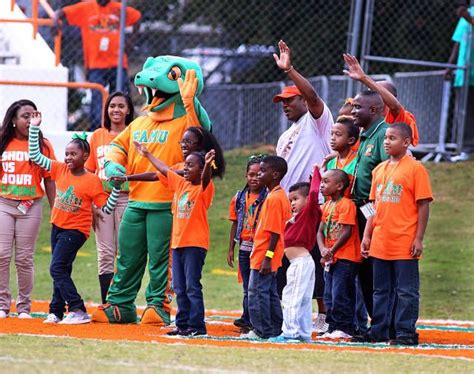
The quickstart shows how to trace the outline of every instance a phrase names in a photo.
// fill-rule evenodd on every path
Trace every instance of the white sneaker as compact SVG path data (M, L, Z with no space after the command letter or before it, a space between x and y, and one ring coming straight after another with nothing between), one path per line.
M47 317L43 322L43 323L48 324L56 324L62 321L61 320L61 319L54 314L53 313L49 313Z
M470 157L469 153L465 152L461 152L459 155L453 156L450 158L451 162L468 161Z
M29 313L23 312L22 312L18 314L18 318L21 319L32 319L32 317Z
M331 339L351 339L352 337L352 336L340 330L336 330L326 336L326 338ZM325 335L327 335L326 333Z
M320 339L327 339L329 338L330 340L331 336L331 333L327 332L326 333L319 335L315 338Z
M60 320L59 324L69 324L73 325L78 324L83 324L90 323L91 319L87 313L82 311L83 310L76 310L78 311L73 311L68 313L66 317L61 321Z
M0 310L0 319L4 319L8 317L9 315L8 313L2 310Z
M242 339L250 339L248 340L260 339L260 338L252 329L251 331L245 334L241 334L240 337Z
M316 318L316 319L313 324L313 328L312 331L317 333L319 334L323 334L327 332L329 327L329 325L325 322L326 316L326 314L320 313L319 313Z

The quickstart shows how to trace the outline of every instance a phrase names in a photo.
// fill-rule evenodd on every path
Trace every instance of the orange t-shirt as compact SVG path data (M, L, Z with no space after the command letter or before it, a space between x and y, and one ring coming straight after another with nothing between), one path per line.
M102 181L103 185L105 191L110 193L113 187L107 182L107 178L105 174L104 163L105 165L105 156L108 152L110 148L110 144L116 136L112 134L105 128L100 128L94 131L90 139L90 155L85 164L85 168L99 176ZM124 182L121 187L122 191L128 191L128 182Z
M274 256L271 261L271 268L272 272L276 272L281 265L284 252L284 232L286 223L292 216L290 203L284 190L280 186L276 186L268 195L262 206L259 220L254 237L254 245L250 259L250 265L252 270L260 270L262 262L269 247L271 235L273 233L280 235L274 251Z
M361 262L362 260L356 214L356 207L353 201L345 197L344 197L336 202L330 200L324 203L322 207L322 223L326 228L330 219L329 227L324 229L325 235L325 243L326 247L331 248L336 242L342 234L342 225L348 225L352 226L352 234L345 244L335 252L333 258L335 263L339 259L348 260L354 262Z
M254 229L256 216L256 212L253 212L253 214L248 214L251 213L248 208L252 206L259 196L259 193L247 193L246 196L246 210L244 220L240 237L241 240L249 241L253 241L254 237ZM229 208L229 221L237 221L236 202L236 196L234 196L231 201Z
M412 145L415 146L419 143L419 135L418 131L415 116L411 112L407 111L402 107L399 114L396 117L389 111L385 118L385 122L390 125L396 123L405 123L411 128L412 132Z
M126 167L128 174L136 174L148 172L157 172L156 168L145 158L140 155L136 150L132 142L135 140L146 145L150 153L160 160L168 165L174 165L183 161L183 157L181 148L178 142L187 128L187 120L186 116L180 117L176 119L158 123L146 115L137 118L120 134L112 141L110 150L107 155L106 159L120 164ZM149 203L153 204L158 203L170 203L173 198L173 192L163 186L160 180L152 183L148 182L134 181L129 182L130 190L129 200L133 202L139 202L145 204Z
M385 260L401 260L414 259L410 253L416 234L418 217L417 201L427 199L432 200L432 192L427 171L420 162L407 155L396 164L390 164L388 160L378 165L373 171L372 185L370 193L370 200L375 200L375 214L373 222L373 231L370 249L370 256Z
M184 162L180 162L176 164L175 164L170 167L170 169L175 170L183 170L184 168L185 163Z
M33 163L29 161L28 144L28 140L21 140L13 138L7 146L1 156L2 168L0 171L1 179L1 183L0 196L4 198L16 200L28 200L41 198L45 194L40 182L45 178L50 177L50 173ZM49 158L55 160L55 157L52 145L45 139L44 155Z
M209 229L207 211L211 205L214 194L214 186L211 182L204 191L201 184L194 185L187 181L182 177L170 170L165 177L162 173L159 177L161 182L174 192L174 199L172 207L173 217L173 228L172 233L171 248L194 247L199 247L207 250L209 246Z
M71 25L80 27L82 37L85 67L89 69L102 69L113 68L118 67L120 32L120 16L121 4L117 2L112 1L103 7L98 5L95 0L88 2L81 2L63 8L67 21ZM126 26L132 26L140 19L141 13L137 10L131 7L126 7ZM123 68L128 68L128 59L124 53L123 62Z
M88 237L92 223L92 203L99 207L105 206L109 195L104 191L99 177L92 173L88 172L80 176L73 175L67 167L65 163L53 161L51 167L51 177L56 183L56 196L54 205L51 215L51 223L63 229L76 229L83 233Z

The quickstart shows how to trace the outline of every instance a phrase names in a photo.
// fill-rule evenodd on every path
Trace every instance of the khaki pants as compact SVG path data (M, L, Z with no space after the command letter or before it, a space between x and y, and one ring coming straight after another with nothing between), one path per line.
M109 215L104 214L105 218L104 221L97 222L95 231L98 262L99 275L110 273L114 273L115 264L115 260L118 250L118 236L120 223L125 209L128 203L128 193L124 192L121 192L118 199L117 205L113 213Z
M0 309L6 312L10 312L11 296L9 286L10 264L13 254L13 247L15 247L15 263L17 275L18 295L16 302L16 308L18 313L29 313L31 308L31 293L33 288L34 278L34 258L35 246L39 231L42 215L42 203L41 199L37 199L24 216L17 208L18 201L2 198L0 198Z

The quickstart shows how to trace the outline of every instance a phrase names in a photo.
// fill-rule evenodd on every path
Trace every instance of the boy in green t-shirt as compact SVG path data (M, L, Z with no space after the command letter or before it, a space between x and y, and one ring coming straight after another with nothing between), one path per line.
M350 183L349 187L345 190L345 197L351 198L350 197L354 180L355 167L357 162L357 152L354 148L358 141L360 132L359 127L354 124L354 120L350 116L339 116L331 129L331 136L330 145L333 151L337 152L337 156L329 161L327 162L326 170L339 169L343 170L348 174Z

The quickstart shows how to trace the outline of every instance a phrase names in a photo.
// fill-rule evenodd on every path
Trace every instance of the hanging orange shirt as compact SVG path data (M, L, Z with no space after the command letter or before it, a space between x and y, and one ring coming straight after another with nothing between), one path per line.
M173 203L173 226L172 233L171 248L194 247L199 247L207 250L209 246L209 229L207 211L211 205L214 194L214 186L211 182L204 191L201 184L193 185L184 178L170 170L165 177L162 173L159 177L161 182L174 192L175 200Z
M98 5L96 1L91 1L87 2L81 2L63 8L67 21L71 25L80 27L82 37L85 67L89 69L102 69L113 68L118 67L120 32L120 18L121 4L117 2L112 1L103 7ZM126 26L133 26L141 17L141 13L137 10L131 7L126 7ZM123 61L123 67L127 69L128 65L127 55L124 54Z
M92 203L99 207L105 206L109 195L104 191L99 177L92 173L88 172L80 176L73 175L67 167L65 163L53 161L51 165L51 177L56 183L56 196L54 205L51 215L51 223L63 229L76 229L83 233L88 237L90 233L90 229L92 225Z
M325 231L325 243L326 247L331 248L336 242L342 234L342 225L348 225L352 226L352 234L345 244L334 253L333 260L335 262L339 259L348 260L354 262L361 262L362 260L356 214L356 207L354 202L346 197L344 197L336 202L330 200L324 203L322 207L322 222L327 228ZM330 220L329 226L327 225Z
M419 142L419 135L418 131L415 116L411 112L407 111L402 107L399 113L396 117L389 111L385 118L385 122L390 125L396 123L405 123L411 128L412 132L412 140L411 145L416 146Z
M2 168L0 172L1 180L0 196L4 198L16 200L28 200L40 198L45 195L41 183L44 178L51 177L48 172L32 162L29 161L28 146L28 140L21 140L13 138L7 146L1 156ZM45 146L42 151L46 157L56 160L52 145L45 139Z
M104 168L105 156L108 152L110 148L110 144L116 136L110 133L110 131L105 128L100 128L94 131L90 139L90 155L85 164L85 168L94 173L102 180L104 190L109 193L112 191L113 186L108 183ZM124 182L121 187L122 191L128 192L128 182Z
M422 163L407 155L395 164L390 164L388 160L378 165L373 171L372 187L370 193L370 200L374 200L376 213L373 222L373 231L370 249L370 256L385 260L403 260L414 259L410 253L416 234L418 218L417 201L426 199L431 200L433 199L428 173Z
M253 228L255 223L256 215L254 211L254 214L249 214L248 207L252 206L259 196L259 193L248 193L246 200L246 210L243 223L240 239L244 241L253 241L254 237L254 232ZM237 221L236 202L236 196L234 196L231 201L229 208L229 221Z
M279 238L274 251L274 255L271 261L271 268L272 272L276 272L281 265L284 252L284 232L286 223L292 216L290 203L284 190L278 185L268 194L266 199L262 205L260 216L254 238L254 245L250 259L250 265L252 270L260 270L262 262L269 247L271 235L273 233L278 234Z

